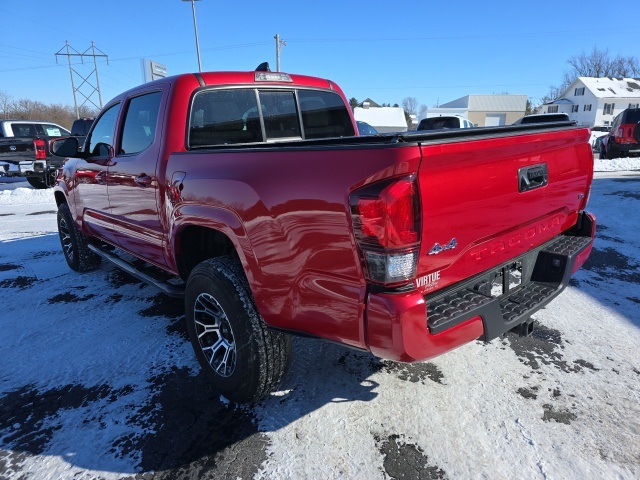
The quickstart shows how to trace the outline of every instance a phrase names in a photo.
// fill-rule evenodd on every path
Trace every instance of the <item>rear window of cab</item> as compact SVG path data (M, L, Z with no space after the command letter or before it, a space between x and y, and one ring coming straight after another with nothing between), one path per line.
M232 89L202 89L193 96L190 113L188 148L203 148L212 146L292 140L329 138L355 135L351 117L341 97L334 92L298 89L273 89L236 88Z

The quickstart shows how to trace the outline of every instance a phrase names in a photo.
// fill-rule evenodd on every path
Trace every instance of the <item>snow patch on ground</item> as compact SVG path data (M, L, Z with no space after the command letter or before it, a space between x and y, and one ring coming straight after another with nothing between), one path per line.
M533 337L524 339L511 335L487 344L473 342L432 361L411 365L382 361L369 354L318 340L295 338L293 364L281 390L257 406L239 408L208 390L181 326L180 306L108 266L81 276L67 269L56 232L56 206L51 190L33 190L24 183L0 185L0 332L0 477L13 479L132 478L252 478L487 478L640 479L640 312L640 179L635 176L594 179L589 208L598 217L598 233L590 261L575 276L567 290L534 317L537 327ZM640 170L639 159L597 160L595 169L617 166L626 170Z

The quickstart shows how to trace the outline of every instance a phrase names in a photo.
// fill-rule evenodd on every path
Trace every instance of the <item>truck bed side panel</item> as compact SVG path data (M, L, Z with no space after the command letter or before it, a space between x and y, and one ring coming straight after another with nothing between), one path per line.
M297 148L212 151L172 155L168 161L167 178L172 178L174 172L188 172L183 182L182 201L170 214L174 221L172 236L180 234L180 230L190 224L211 225L213 212L199 219L195 213L201 204L210 210L231 211L242 221L248 239L249 251L239 250L258 307L268 325L320 336L364 348L363 315L366 286L360 267L360 259L353 239L348 202L349 192L368 181L417 171L420 151L418 145L404 146L321 148ZM233 239L239 248L243 242Z

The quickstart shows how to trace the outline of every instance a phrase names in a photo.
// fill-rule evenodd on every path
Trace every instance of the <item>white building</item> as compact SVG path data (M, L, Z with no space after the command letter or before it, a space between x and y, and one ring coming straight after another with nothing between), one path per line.
M546 103L541 107L539 113L567 113L571 120L576 121L578 125L589 126L609 126L615 116L627 108L640 107L640 79L634 78L613 78L577 77L562 95L554 101Z
M477 126L495 126L511 124L526 114L527 95L497 94L498 95L488 94L484 95L478 94L472 94L447 103L443 104L436 108L429 108L420 116L419 120L426 118L437 116L454 115L460 115L467 118Z
M373 106L369 101L364 101L361 107L354 107L353 112L354 116L357 121L363 121L374 127L379 133L406 132L408 128L405 116L404 111L401 107L385 107Z

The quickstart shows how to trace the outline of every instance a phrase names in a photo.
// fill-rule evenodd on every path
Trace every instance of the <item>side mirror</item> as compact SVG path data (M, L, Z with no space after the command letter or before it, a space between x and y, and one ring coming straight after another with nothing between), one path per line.
M51 153L56 156L63 157L74 157L78 155L79 147L79 143L77 138L71 137L65 138L53 141L51 147Z

